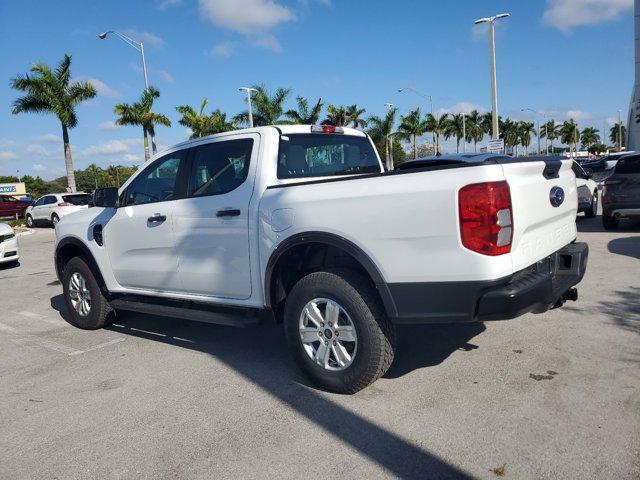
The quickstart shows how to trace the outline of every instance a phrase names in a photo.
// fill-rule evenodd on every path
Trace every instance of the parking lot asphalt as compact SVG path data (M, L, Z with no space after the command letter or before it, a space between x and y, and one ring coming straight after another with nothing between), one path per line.
M529 314L515 320L458 326L426 326L402 328L397 359L386 376L353 397L319 392L302 376L288 355L281 326L268 324L244 330L130 313L121 314L112 326L98 331L81 331L67 324L60 286L53 270L54 230L42 228L20 238L21 266L0 271L0 479L152 478L436 478L544 478L640 479L640 226L624 226L617 232L604 232L598 219L579 218L579 240L589 242L590 252L588 271L579 288L579 301L539 315Z

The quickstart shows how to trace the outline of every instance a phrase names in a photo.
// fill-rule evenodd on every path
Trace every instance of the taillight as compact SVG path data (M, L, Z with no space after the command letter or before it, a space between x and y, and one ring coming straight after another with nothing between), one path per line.
M62 203L58 203L59 208L60 207L73 206L73 204L68 202L60 202Z
M602 193L602 201L603 205L611 203L611 199L609 196L609 187L614 185L618 185L624 183L624 180L619 178L613 178L609 177L604 180L603 184Z
M481 254L495 256L510 253L513 233L513 222L511 198L509 186L506 181L480 183L468 185L459 190L459 219L462 244L468 249Z

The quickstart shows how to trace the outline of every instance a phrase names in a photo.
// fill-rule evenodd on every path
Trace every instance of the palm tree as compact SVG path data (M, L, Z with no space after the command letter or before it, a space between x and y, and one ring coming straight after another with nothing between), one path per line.
M616 123L611 127L610 132L609 138L612 143L616 145L618 150L620 151L622 147L626 147L626 127L620 123ZM621 139L620 136L620 130L621 132Z
M368 132L375 144L378 145L384 142L385 154L385 163L388 170L393 170L393 163L391 157L391 146L390 142L392 137L395 133L394 130L394 126L397 108L391 108L383 118L376 116L371 116L368 121L370 126Z
M499 130L500 136L504 141L505 150L510 147L514 150L517 157L518 153L517 149L519 137L518 136L517 124L507 117L505 120L500 122Z
M481 125L484 132L485 133L490 136L492 135L492 129L493 131L492 122L492 112L486 112L486 113L482 115Z
M541 126L541 130L540 134L541 138L545 138L550 144L552 154L553 152L553 141L559 137L560 125L556 125L554 120L550 120Z
M477 110L473 110L467 115L466 122L466 128L467 138L464 140L469 142L474 141L474 152L477 152L477 143L483 140L485 132L483 125L483 117Z
M588 150L592 145L600 142L599 130L593 127L587 127L582 130L581 135L581 142L582 148Z
M465 127L465 119L463 118L463 114L457 113L459 114L452 114L450 119L448 123L446 132L447 138L451 136L456 138L456 152L459 153L460 141L463 139Z
M347 115L349 124L353 125L353 128L366 127L368 122L364 118L360 117L367 111L362 108L358 108L357 104L354 104L347 107L346 110Z
M421 119L420 109L418 108L412 111L406 116L401 116L400 119L401 124L399 125L397 136L402 139L411 141L413 147L414 159L417 159L417 137L425 133L426 127L426 122Z
M114 122L119 125L143 126L144 147L145 161L148 161L150 157L149 152L148 136L155 137L155 125L171 126L171 122L165 115L155 113L151 110L155 99L159 98L160 94L159 90L153 87L149 87L143 92L139 101L131 104L122 103L118 104L114 107L114 113L120 117ZM153 155L157 152L155 142L152 142Z
M435 150L436 156L440 151L440 135L447 135L449 119L449 114L445 113L439 116L436 116L430 113L426 117L426 131L431 132L435 135L436 141Z
M349 115L346 107L342 106L329 105L327 108L327 117L323 120L322 124L337 126L345 127L350 121Z
M569 121L564 121L559 130L560 136L560 140L565 144L569 145L569 152L577 150L577 142L578 142L580 133L577 125L573 119L567 120Z
M71 192L76 192L76 184L68 130L75 127L78 121L75 107L83 101L93 98L98 94L92 83L82 81L70 82L71 74L70 70L71 56L66 53L54 71L47 65L43 63L36 63L30 70L31 74L19 75L11 79L10 84L12 88L25 93L25 95L16 99L13 103L12 114L26 113L54 113L60 122L62 127L63 145L68 186Z
M209 115L205 114L204 111L208 104L206 97L201 103L199 111L197 113L194 108L188 105L183 105L176 107L176 111L183 116L179 121L180 124L190 129L191 133L190 138L196 138L232 130L234 129L234 125L226 120L226 114L217 109Z
M300 96L296 98L298 106L298 110L291 109L284 113L287 116L292 124L312 125L317 124L318 120L324 104L323 104L319 98L317 102L310 110L307 99Z
M284 103L290 93L290 89L278 88L271 96L263 85L256 85L252 87L257 91L253 95L253 120L254 126L264 126L277 124L282 122L281 118L284 112ZM241 123L248 124L248 112L242 112L234 117L234 123L241 124Z
M525 149L525 155L529 156L528 155L528 149L531 144L531 136L537 134L535 127L533 122L522 121L518 123L516 129L517 131L518 141Z

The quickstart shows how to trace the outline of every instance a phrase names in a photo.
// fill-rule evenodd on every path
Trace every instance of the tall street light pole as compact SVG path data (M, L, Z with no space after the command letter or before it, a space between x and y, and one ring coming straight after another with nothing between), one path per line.
M388 166L387 164L388 170L392 170L394 165L393 160L393 142L392 138L389 134L387 137L387 142L389 150L389 156L387 160ZM391 103L388 102L384 104L387 108L387 111L390 112L394 107L395 106Z
M494 16L477 19L474 23L475 24L489 23L490 62L492 100L492 139L496 141L499 137L498 108L497 93L496 63L495 58L495 30L494 25L496 20L511 16L507 13L502 13Z
M622 127L621 114L621 110L618 110L618 152L621 152L622 148Z
M540 112L529 108L522 108L521 111L529 111L535 113L537 116L537 137L538 151L538 155L541 155L541 146L540 137L541 133L540 118L545 116ZM546 154L548 155L548 144L547 146L547 150Z
M98 37L102 40L106 39L109 34L113 34L119 38L127 44L138 51L141 55L143 71L145 91L149 89L147 68L146 63L144 50L144 46L142 42L138 42L129 37L122 33L114 30L110 30L99 34ZM150 133L151 142L152 146L152 151L154 155L156 152L156 147L154 134Z
M242 91L246 92L246 98L248 110L248 118L249 128L253 128L253 124L252 103L251 94L252 92L256 92L258 91L254 88L246 87L240 87L238 91Z
M431 95L427 95L411 87L404 87L397 90L399 91L397 92L401 93L405 91L410 91L417 95L421 97L429 100L430 106L430 112L433 117L433 100ZM434 154L436 153L435 148L436 150L436 139L435 132L433 132L433 140Z

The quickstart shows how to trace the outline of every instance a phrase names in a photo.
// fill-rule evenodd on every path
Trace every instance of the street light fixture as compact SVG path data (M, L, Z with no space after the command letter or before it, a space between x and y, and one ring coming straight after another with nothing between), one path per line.
M401 93L405 91L410 91L417 95L421 97L429 100L430 104L430 112L433 117L433 100L431 95L428 95L421 92L411 87L404 87L397 90L399 91L397 92ZM434 152L435 154L436 144L436 140L435 133L433 133L433 137L432 138L434 148Z
M251 94L252 92L256 92L258 91L254 88L246 87L241 87L237 90L241 91L245 91L246 92L247 100L246 98L248 109L248 118L249 128L253 128L253 124L252 103Z
M495 30L494 25L496 20L511 16L507 13L503 13L489 17L484 17L476 20L473 24L478 24L489 23L490 62L492 97L492 139L496 141L499 137L498 111L497 92L496 65L495 56Z
M141 56L143 71L145 91L149 89L147 69L144 50L144 46L142 42L138 42L134 40L126 35L118 31L112 30L111 30L98 34L98 36L101 40L105 40L109 34L113 34L119 38L124 42L139 52ZM154 155L156 152L156 147L154 134L150 133L149 135L151 139L152 149Z

